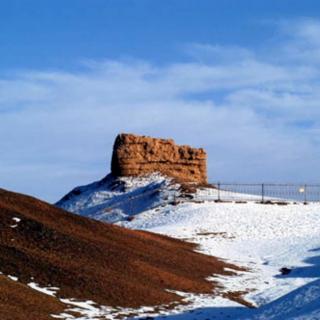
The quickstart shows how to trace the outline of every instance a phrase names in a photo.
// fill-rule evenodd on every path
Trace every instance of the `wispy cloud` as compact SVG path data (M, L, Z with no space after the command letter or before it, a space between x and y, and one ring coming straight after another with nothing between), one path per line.
M187 143L207 148L209 155L209 175L212 180L255 181L316 181L319 177L320 167L319 110L320 75L318 70L320 42L320 21L303 19L278 24L278 38L259 50L214 44L191 44L186 47L187 54L193 56L189 62L176 62L160 67L144 61L90 61L77 72L31 70L18 73L0 80L0 130L1 140L0 177L2 186L54 200L76 184L89 182L108 173L113 139L118 132L128 132L174 138L179 143Z

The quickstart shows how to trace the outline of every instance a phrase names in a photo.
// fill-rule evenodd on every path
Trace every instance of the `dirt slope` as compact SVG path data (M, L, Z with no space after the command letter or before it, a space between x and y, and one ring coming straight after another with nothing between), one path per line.
M22 320L31 319L42 320L53 319L48 316L54 314L59 314L63 312L66 306L54 297L42 294L21 283L12 280L0 274L0 316L1 320Z
M60 288L57 294L60 297L92 300L100 304L115 306L136 307L143 305L157 305L180 299L175 294L167 292L165 289L202 293L210 293L214 288L212 283L204 279L213 274L231 274L223 271L224 267L233 267L222 262L215 258L195 253L193 245L163 236L140 231L133 231L74 215L31 197L10 192L0 189L0 273L18 277L20 283L25 284L33 281L44 287L51 286ZM18 309L26 298L6 299L6 295L13 295L6 289L9 285L1 276L0 287L0 318L4 320L7 310L6 301L14 306L10 305L11 310ZM29 289L22 292L37 305L38 300L29 293L34 291ZM52 303L48 308L59 309L61 305Z

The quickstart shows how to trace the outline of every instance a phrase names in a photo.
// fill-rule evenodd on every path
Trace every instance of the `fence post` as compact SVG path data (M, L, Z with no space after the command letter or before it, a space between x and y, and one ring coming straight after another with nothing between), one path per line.
M307 186L305 183L304 190L304 204L307 204Z
M265 190L265 186L262 182L262 187L261 191L262 201L260 202L264 203Z
M221 185L219 181L218 183L218 201L220 202L221 201L220 190L220 185Z

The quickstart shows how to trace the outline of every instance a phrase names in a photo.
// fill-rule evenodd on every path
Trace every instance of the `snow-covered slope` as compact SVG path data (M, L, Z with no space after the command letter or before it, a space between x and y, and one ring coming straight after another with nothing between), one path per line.
M307 319L320 319L320 279L310 283L299 288L263 307L259 311L259 309L250 316L250 319L257 320L268 319L272 320L279 319L294 319L298 320ZM249 317L245 317L248 319Z
M208 189L202 188L192 195L192 199L184 198L181 186L160 175L155 174L147 177L135 178L116 178L108 176L102 180L83 187L78 187L57 203L58 206L73 212L100 220L116 223L127 228L147 230L198 243L202 252L223 258L230 262L247 268L247 272L239 272L237 277L220 277L211 279L220 282L226 292L243 292L246 300L255 305L257 309L249 309L220 296L203 295L199 296L182 294L190 304L179 306L174 310L165 312L167 319L276 319L320 319L320 223L320 203L315 203L307 205L290 203L286 205L282 202L278 204L259 204L257 196L251 196L234 193L235 200L252 198L252 202L236 203L222 203L211 201L217 199L218 191L214 188ZM154 310L137 312L141 317L149 315L159 319L163 317ZM220 190L220 196L225 191Z
M248 268L248 272L241 272L237 277L213 279L220 281L227 291L246 291L245 298L260 308L256 311L248 310L222 298L214 299L210 297L194 298L192 304L193 310L198 310L198 316L192 311L192 317L187 318L188 310L185 311L183 319L202 319L219 315L219 319L289 319L295 315L309 312L309 305L312 304L312 314L320 311L320 301L312 302L320 290L319 282L309 283L320 278L320 260L319 256L320 240L320 204L304 205L300 204L276 205L266 205L254 203L208 203L184 203L172 208L164 208L159 211L151 210L137 215L133 221L118 223L123 226L135 229L141 229L172 236L194 242L199 243L202 252L220 257L232 262ZM302 301L298 311L295 301L298 297ZM282 275L281 268L287 268L290 274ZM320 319L311 317L302 319Z
M172 180L158 174L154 174L144 177L115 177L110 174L101 180L81 187L77 187L55 204L57 206L68 211L72 212L98 220L109 222L114 222L128 219L129 217L150 209L155 208L161 205L168 205L174 202L179 193L179 185L172 182Z
M232 302L224 301L220 298L212 299L211 303L204 301L206 299L199 299L197 306L194 309L182 311L181 313L163 316L157 316L150 318L156 320L160 319L173 320L207 320L211 319L222 320L303 320L320 320L320 280L316 280L299 288L276 300L259 308L254 309L250 309L237 306ZM144 317L135 317L134 319L148 319Z
M172 206L185 202L190 203L197 203L207 201L219 201L220 197L229 201L261 201L261 196L251 195L223 190L219 190L213 186L201 186L191 183L189 184L185 183L181 184L169 177L161 175L160 173L154 173L149 175L137 177L115 177L110 174L103 179L84 186L80 186L75 188L56 203L56 206L71 212L98 220L113 223L132 219L132 217L138 214L152 209L163 210L171 210ZM274 201L280 200L273 198L265 198Z

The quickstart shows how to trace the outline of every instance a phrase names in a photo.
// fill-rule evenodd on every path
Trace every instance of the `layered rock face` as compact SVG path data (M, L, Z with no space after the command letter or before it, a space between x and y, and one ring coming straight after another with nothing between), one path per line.
M114 144L111 168L112 174L116 176L136 176L149 174L155 172L159 172L163 174L174 178L181 182L192 182L202 184L207 182L206 157L206 152L202 149L191 148L190 146L182 146L176 145L172 139L158 139L144 136L140 136L129 134L121 134L117 136Z

